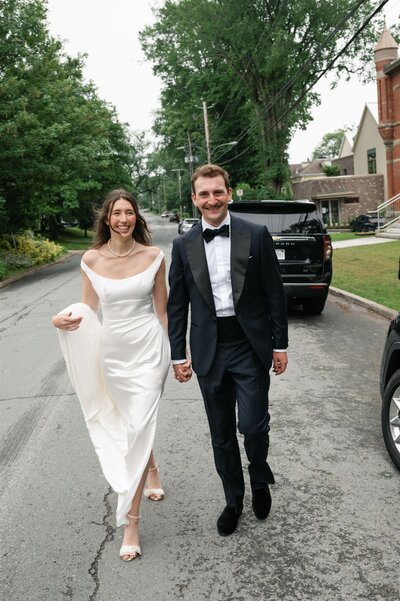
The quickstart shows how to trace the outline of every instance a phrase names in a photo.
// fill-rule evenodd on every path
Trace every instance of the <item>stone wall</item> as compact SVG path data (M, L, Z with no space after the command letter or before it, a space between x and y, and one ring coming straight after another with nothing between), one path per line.
M314 201L321 210L321 200L338 200L339 204L339 221L341 225L347 225L352 218L358 215L367 213L368 211L376 210L377 206L384 201L384 179L382 174L375 175L353 176L344 176L317 178L294 183L292 185L294 200L303 199L308 199Z
M354 174L354 159L353 154L349 156L343 157L335 159L332 159L332 165L336 165L339 168L341 176L349 176Z

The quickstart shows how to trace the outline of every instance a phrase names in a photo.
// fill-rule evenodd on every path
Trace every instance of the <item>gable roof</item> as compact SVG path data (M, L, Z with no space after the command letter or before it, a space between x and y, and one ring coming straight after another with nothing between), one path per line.
M336 158L341 158L349 156L352 156L353 152L352 151L352 146L346 134L344 134L342 140L338 155Z
M353 148L352 146L353 153L356 146L358 142L362 129L364 123L366 119L370 116L375 123L378 130L378 121L374 114L375 111L377 111L377 103L370 103L375 106L371 109L371 104L365 104L363 111L357 130L356 134L353 140Z

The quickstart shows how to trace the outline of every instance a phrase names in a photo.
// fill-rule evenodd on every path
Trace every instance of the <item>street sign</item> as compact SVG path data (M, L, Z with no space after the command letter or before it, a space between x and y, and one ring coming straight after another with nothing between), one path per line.
M237 196L241 197L243 194L243 189L237 189L236 192Z

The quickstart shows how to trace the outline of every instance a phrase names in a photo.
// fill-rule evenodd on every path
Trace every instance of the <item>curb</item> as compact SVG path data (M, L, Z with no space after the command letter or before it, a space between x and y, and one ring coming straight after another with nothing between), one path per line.
M351 293L331 286L329 289L329 294L345 300L351 303L356 305L361 306L382 316L390 320L397 315L397 311L364 298Z
M13 283L23 279L28 276L43 270L51 266L64 261L73 255L78 254L82 254L86 251L82 250L73 250L71 251L67 251L67 253L55 261L34 267L28 270L15 275L0 282L0 289L5 287Z

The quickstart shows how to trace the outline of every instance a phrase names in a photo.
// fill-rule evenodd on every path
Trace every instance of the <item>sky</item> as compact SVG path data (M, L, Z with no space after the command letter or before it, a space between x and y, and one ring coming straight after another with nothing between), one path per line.
M133 130L150 130L155 112L159 104L160 82L152 73L152 64L145 61L138 38L138 32L155 21L151 8L160 4L160 0L47 0L49 29L51 34L61 39L68 54L87 53L85 77L94 81L97 86L99 96L115 106L121 121L129 123ZM358 125L365 103L377 103L376 83L363 86L355 79L349 82L341 82L336 89L330 90L330 79L324 78L313 88L321 94L321 104L312 110L313 120L306 129L295 133L288 149L290 163L299 163L308 159L325 133L348 126ZM385 8L386 20L389 27L400 19L400 0L389 0Z

